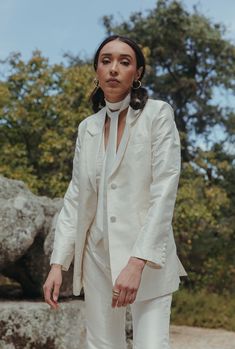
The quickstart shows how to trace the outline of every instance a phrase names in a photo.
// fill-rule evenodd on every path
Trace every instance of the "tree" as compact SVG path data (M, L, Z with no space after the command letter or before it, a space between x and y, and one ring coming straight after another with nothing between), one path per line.
M234 205L230 196L230 191L217 180L208 180L204 173L199 173L193 166L188 163L184 163L180 186L178 193L173 225L181 259L189 274L189 279L185 281L189 288L194 289L206 288L211 291L223 293L228 292L234 293L235 288L235 232L234 228L235 224ZM205 173L216 160L213 153L199 153L198 161L204 161ZM228 167L232 170L232 166L226 161L222 165Z
M229 138L231 122L234 118L234 111L230 108L224 108L213 98L216 89L222 89L224 93L234 93L235 81L235 46L229 41L224 39L225 27L221 24L212 22L196 10L192 13L187 12L180 1L159 0L155 8L149 11L147 17L140 13L135 13L131 15L129 20L119 24L115 24L112 16L105 16L103 22L108 34L118 34L127 35L137 41L142 47L146 55L148 65L145 82L153 97L162 99L167 101L174 107L176 122L181 134L183 160L188 162L193 159L195 155L190 137L192 133L206 137L215 125L220 125Z
M20 54L14 54L7 60L11 71L6 80L1 82L0 87L0 143L1 147L0 160L0 172L4 175L12 178L24 180L35 193L51 196L59 196L63 195L71 176L72 164L77 127L80 121L92 112L88 101L93 84L91 66L86 64L67 67L58 64L50 66L47 59L43 57L39 51L35 51L27 64L22 61Z

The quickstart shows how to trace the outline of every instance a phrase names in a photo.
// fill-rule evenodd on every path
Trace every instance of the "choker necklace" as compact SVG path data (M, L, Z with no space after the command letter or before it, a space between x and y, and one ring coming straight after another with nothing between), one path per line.
M118 102L110 102L105 99L107 112L108 116L112 117L111 116L115 113L115 114L119 114L129 106L130 102L130 92L124 99Z

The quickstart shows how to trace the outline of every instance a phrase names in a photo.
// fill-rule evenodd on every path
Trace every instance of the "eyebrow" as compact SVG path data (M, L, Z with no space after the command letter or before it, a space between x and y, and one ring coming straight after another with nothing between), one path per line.
M120 57L133 59L133 57L131 55L127 54L120 54ZM112 55L112 53L105 53L101 54L101 58L103 56L106 56L111 57Z

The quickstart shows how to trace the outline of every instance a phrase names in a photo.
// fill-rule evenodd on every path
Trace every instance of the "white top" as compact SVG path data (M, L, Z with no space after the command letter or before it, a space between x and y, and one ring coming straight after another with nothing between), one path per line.
M106 102L106 111L109 118L110 116L110 124L109 137L107 147L105 152L104 131L104 126L103 129L101 143L100 142L98 155L96 163L96 181L98 197L97 208L95 217L92 224L90 228L91 235L96 243L103 238L104 240L104 246L107 251L108 247L108 231L107 208L107 189L108 177L111 172L113 166L115 162L117 155L117 141L118 121L120 112L125 109L129 106L130 99L130 95L127 95L123 101L116 103L112 103ZM126 117L127 119L129 114L129 108ZM115 111L110 110L111 107ZM123 140L122 138L121 144ZM114 109L119 108L116 110Z

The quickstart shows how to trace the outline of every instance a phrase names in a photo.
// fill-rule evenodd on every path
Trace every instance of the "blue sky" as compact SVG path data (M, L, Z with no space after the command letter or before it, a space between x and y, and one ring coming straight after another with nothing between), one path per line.
M62 61L63 53L68 52L75 54L79 54L83 57L88 57L92 55L99 43L105 36L105 32L101 23L101 19L103 15L113 14L115 19L120 22L125 19L129 18L130 14L136 11L141 11L147 14L147 10L155 7L156 0L103 0L95 1L87 0L83 1L75 0L42 0L38 1L32 0L1 0L0 5L0 59L6 58L11 52L21 52L24 59L29 59L33 50L38 49L42 51L43 55L49 58L51 63L58 63ZM207 16L217 22L223 22L228 28L227 37L235 42L235 22L234 18L235 8L235 0L184 0L183 2L188 10L191 10L193 5L197 4L199 9Z

